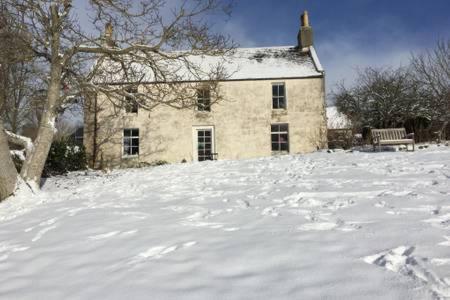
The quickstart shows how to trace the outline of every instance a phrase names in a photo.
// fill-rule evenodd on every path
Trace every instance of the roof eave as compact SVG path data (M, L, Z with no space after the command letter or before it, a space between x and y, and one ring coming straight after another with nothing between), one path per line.
M315 50L314 46L310 46L309 49L311 56L317 71L323 73L324 73L324 70L321 64L317 54Z

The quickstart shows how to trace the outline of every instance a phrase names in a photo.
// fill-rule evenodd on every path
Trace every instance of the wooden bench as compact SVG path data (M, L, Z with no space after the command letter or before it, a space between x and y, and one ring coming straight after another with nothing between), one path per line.
M373 143L374 151L377 145L381 152L381 145L406 145L408 151L408 145L412 143L412 151L416 150L415 149L414 133L407 134L405 128L391 128L387 129L371 129L371 135Z

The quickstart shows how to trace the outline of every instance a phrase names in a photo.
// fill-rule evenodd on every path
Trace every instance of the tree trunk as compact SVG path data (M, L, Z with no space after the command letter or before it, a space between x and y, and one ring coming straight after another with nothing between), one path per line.
M22 168L21 173L22 178L33 188L39 188L42 174L47 157L56 131L55 125L56 113L60 98L60 92L62 73L62 63L60 49L60 37L62 25L60 19L57 4L53 2L50 7L51 23L51 56L50 77L47 96L47 99L41 119L34 147L30 154L27 157Z
M56 130L55 126L56 112L56 106L59 100L61 68L59 65L52 67L51 78L47 98L46 106L42 115L33 149L28 153L21 171L21 176L28 184L33 185L33 188L38 188L40 185L41 177L44 167Z
M7 137L4 131L3 125L0 121L0 201L3 200L9 196L15 191L18 177L18 174L16 170L10 154Z
M55 132L54 121L55 123L55 118L54 113L50 112L45 112L42 118L37 135L34 143L34 147L31 152L27 156L21 171L21 176L26 182L30 184L34 184L34 187L39 187L40 185L41 177L48 154L52 143Z

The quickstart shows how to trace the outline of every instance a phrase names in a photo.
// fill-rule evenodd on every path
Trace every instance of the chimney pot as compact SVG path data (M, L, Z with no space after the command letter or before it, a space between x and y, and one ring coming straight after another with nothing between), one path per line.
M310 27L308 12L305 10L303 14L301 16L301 25L300 30L298 34L298 47L300 51L307 51L309 47L313 45L313 31L311 25Z
M303 14L301 16L301 23L302 27L307 27L311 26L309 24L309 19L308 12L305 10Z

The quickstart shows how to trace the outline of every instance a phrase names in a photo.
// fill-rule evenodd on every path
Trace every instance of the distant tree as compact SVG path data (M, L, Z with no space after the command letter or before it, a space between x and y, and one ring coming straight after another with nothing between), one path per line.
M40 88L38 67L36 66L33 54L27 45L29 42L29 34L24 27L20 25L24 17L24 13L12 14L8 9L3 0L0 0L0 83L2 88L0 91L0 118L7 129L15 134L19 133L26 124L35 122L37 103L34 94Z
M343 113L349 118L356 129L360 129L365 126L380 128L384 128L401 126L410 118L418 117L425 113L420 106L420 95L418 86L408 70L404 68L392 69L383 69L367 68L358 72L358 77L353 87L347 88L344 84L340 84L333 93L333 99L337 107L338 111Z
M427 116L431 122L439 126L439 135L442 136L442 133L449 123L450 119L450 39L446 41L439 41L433 50L420 54L412 56L411 63L415 78L422 91L423 97L422 105L428 112Z
M27 32L20 25L20 21L19 16L23 16L23 14L16 15L12 14L5 2L0 0L0 201L14 190L18 176L16 169L12 167L14 164L11 158L8 144L12 142L20 145L26 147L26 140L18 138L14 133L17 133L25 120L28 111L24 93L28 92L26 85L27 79L29 76L29 63L33 56L27 44L29 42ZM9 130L7 136L4 126Z
M150 110L157 106L165 105L177 109L194 107L196 98L192 91L194 84L171 84L187 77L193 82L206 79L210 83L212 94L220 98L217 82L225 76L221 63L206 72L200 67L199 60L188 59L195 56L208 55L222 56L231 49L231 44L227 38L221 35L213 34L207 21L206 14L214 12L229 13L228 0L185 0L181 1L143 0L138 1L126 0L91 0L86 3L91 19L90 24L80 24L71 0L1 0L13 16L24 14L24 18L17 28L24 28L28 38L20 39L43 67L46 95L36 138L26 154L26 159L20 173L21 178L31 186L38 188L44 166L55 132L55 121L59 114L84 95L101 93L109 97L112 105L119 108L125 106L124 96L133 98L141 108ZM0 200L13 192L17 177L12 170L6 140L13 135L6 133L0 124ZM136 87L143 81L148 80L149 73L154 81L168 84L156 85L142 93L130 93L130 88ZM179 74L177 68L185 70L189 74ZM126 83L118 85L108 84L112 81Z

